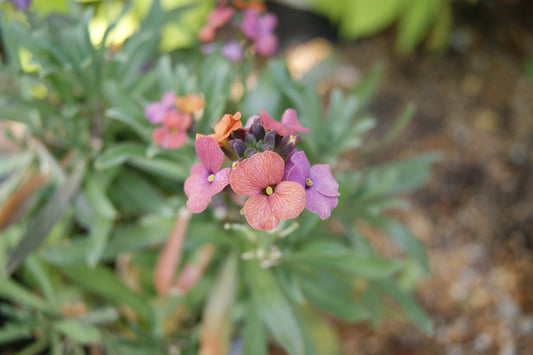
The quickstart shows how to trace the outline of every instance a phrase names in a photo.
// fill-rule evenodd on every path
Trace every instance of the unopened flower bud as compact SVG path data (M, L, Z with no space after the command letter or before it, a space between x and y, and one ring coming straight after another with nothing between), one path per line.
M262 140L265 134L265 130L263 126L261 124L259 119L256 119L252 125L250 129L250 133L251 133L255 136L256 140Z
M247 148L244 152L243 154L245 158L248 158L257 152L255 148Z
M261 150L264 152L265 151L274 151L274 148L270 145L266 144L262 144L261 146Z
M236 139L229 141L228 146L229 144L229 147L236 155L240 157L244 152L246 149L246 147L244 143L241 139Z
M271 130L266 133L264 137L264 143L274 147L275 143L276 134L275 130Z
M249 132L246 132L245 137L245 144L250 147L251 146L256 146L254 145L258 142L257 141L253 134Z
M285 160L299 143L301 141L301 137L298 135L287 135L282 138L282 139L279 150L280 150L279 154Z

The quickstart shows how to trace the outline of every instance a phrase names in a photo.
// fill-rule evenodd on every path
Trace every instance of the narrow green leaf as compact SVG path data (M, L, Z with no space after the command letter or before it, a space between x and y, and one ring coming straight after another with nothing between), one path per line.
M250 290L254 304L258 306L261 317L264 323L276 341L291 355L304 355L304 345L301 332L293 313L292 306L285 297L270 270L261 268L256 260L248 261L244 266L245 274Z
M91 228L89 236L89 247L86 252L86 256L87 262L90 267L93 267L99 262L107 244L113 225L113 221L107 218L108 217L97 216Z
M96 159L95 164L95 169L107 169L124 163L133 156L138 155L143 155L145 150L144 146L140 144L131 142L132 143L127 142L125 143L121 143L111 147L106 150Z
M266 355L268 354L267 340L265 328L261 322L261 318L258 311L258 307L252 302L248 304L242 337L243 341L243 354Z
M27 323L8 323L1 328L0 329L0 344L3 344L18 340L32 337L32 331L34 326Z
M75 194L82 180L85 169L85 162L78 164L72 173L66 180L62 186L58 187L50 199L31 220L24 235L11 254L4 272L8 275L12 274L28 254L37 248L43 241L56 223L62 216L70 201Z
M431 321L426 314L420 307L414 299L407 293L399 288L395 283L389 282L379 282L380 287L384 290L385 293L389 296L404 309L408 318L428 335L432 334L433 330L432 322Z
M78 320L74 319L67 319L59 321L54 324L55 329L66 336L70 339L80 344L87 344L96 343L101 340L101 333L97 328L87 324L85 324Z
M49 311L51 308L49 304L41 298L35 295L25 288L21 286L13 280L8 279L3 276L0 276L0 296L9 300L15 303L19 303L23 304L27 306L33 307L41 311Z

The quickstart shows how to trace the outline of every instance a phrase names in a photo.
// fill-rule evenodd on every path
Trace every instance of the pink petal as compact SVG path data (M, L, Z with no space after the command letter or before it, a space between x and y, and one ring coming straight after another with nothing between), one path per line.
M306 195L305 189L298 183L290 181L283 181L275 187L274 192L269 198L269 204L271 207L273 215L277 218L283 220L295 218L302 212L305 207Z
M162 147L164 143L166 137L168 133L168 130L164 127L157 127L152 133L152 140L157 146Z
M174 92L170 91L168 92L166 92L162 97L160 102L162 106L163 107L167 109L167 110L173 108L175 104L176 96Z
M326 164L317 164L310 168L309 174L309 178L313 181L312 187L322 194L331 197L341 195L338 191L339 186L332 174L330 166Z
M298 132L307 133L311 133L311 131L300 124L298 120L297 113L294 109L290 108L290 109L285 110L281 118L281 123L285 124L293 129Z
M188 129L192 123L192 118L190 114L179 112L175 110L169 110L165 115L163 121L163 125L169 128L174 129L182 130L184 131Z
M205 136L200 136L196 138L195 145L196 151L199 158L203 165L212 173L217 172L220 168L223 162L224 156L222 152L219 147L218 142L213 137Z
M208 18L208 24L214 28L218 28L223 26L230 21L231 17L235 14L235 9L228 7L219 7L214 9L211 13Z
M310 188L306 190L306 203L305 207L310 211L315 213L319 215L322 220L329 218L332 210L336 207L338 203L338 197L325 196L321 194L315 189Z
M284 167L284 161L278 154L270 151L266 151L261 153L257 153L248 158L244 170L245 176L247 180L258 188L263 189L267 187L276 185L280 182L283 175Z
M155 102L150 104L145 108L144 114L147 119L153 124L158 124L162 123L164 117L168 110L164 107L158 102Z
M274 215L269 203L267 196L262 194L257 194L249 198L245 204L244 209L244 213L247 221L253 228L257 229L266 230L270 230L274 228L278 225L279 221Z
M211 183L208 178L211 173L200 163L195 163L191 169L191 174L186 180L184 186L185 193L188 198L186 204L190 211L194 213L199 213L205 210L205 209L210 202L213 195L223 190L225 186L229 183L229 175L230 169L226 168L214 174L214 179Z
M244 35L250 39L256 40L258 36L259 17L256 11L249 9L244 11L241 25L241 29Z
M277 134L278 134L282 136L293 134L297 133L296 132L296 130L290 127L289 127L282 123L275 120L263 109L261 109L261 123L267 131L268 130L275 130Z
M276 54L278 47L278 40L276 36L272 34L264 36L257 39L254 46L256 51L259 55L266 56L273 56ZM309 131L305 133L310 133Z
M179 148L185 144L188 137L186 133L184 131L172 132L168 131L168 132L161 146L162 147L166 149L175 149Z
M232 171L230 175L230 184L234 192L242 196L248 197L261 193L262 188L256 186L249 181L248 180L245 175L245 166L249 160L247 159L238 163L238 164Z

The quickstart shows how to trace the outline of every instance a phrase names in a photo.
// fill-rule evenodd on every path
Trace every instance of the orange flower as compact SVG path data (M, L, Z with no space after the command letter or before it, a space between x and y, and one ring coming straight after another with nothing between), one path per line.
M266 8L265 7L264 3L263 3L259 1L249 1L237 0L233 0L233 6L239 9L252 9L259 13L260 13L264 12Z
M225 114L219 122L214 126L215 133L209 135L217 140L219 146L223 146L231 132L238 129L242 127L241 116L241 112L237 112L233 115L229 114ZM197 133L197 138L202 135Z
M183 97L177 97L175 103L177 107L180 111L192 114L201 109L205 107L205 101L202 95L196 94L189 94Z

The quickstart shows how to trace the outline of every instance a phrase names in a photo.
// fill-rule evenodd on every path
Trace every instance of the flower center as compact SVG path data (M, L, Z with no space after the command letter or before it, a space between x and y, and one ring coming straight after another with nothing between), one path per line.
M272 195L273 191L273 188L270 186L269 186L265 189L265 193L269 196Z
M313 181L309 178L307 178L305 183L306 187L311 187L313 185Z
M207 179L209 182L213 182L215 177L214 174L210 174Z

